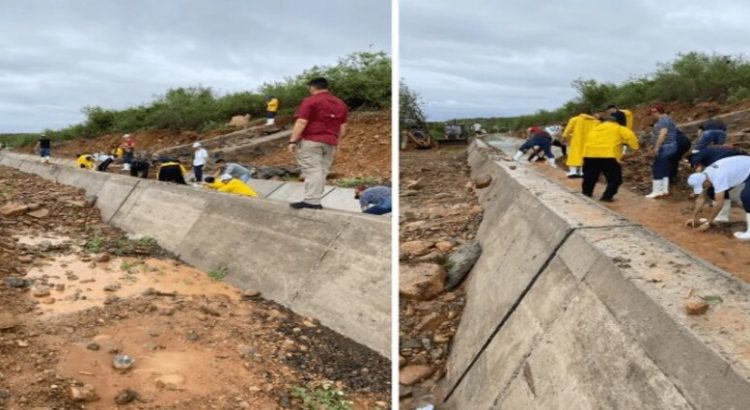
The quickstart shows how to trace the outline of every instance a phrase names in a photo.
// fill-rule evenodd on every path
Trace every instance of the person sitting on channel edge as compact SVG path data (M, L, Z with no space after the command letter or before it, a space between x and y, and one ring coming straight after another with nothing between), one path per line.
M700 151L711 145L722 145L725 143L727 130L726 124L720 119L712 118L705 121L699 125L698 137L699 141L696 145L695 150Z
M294 209L322 209L321 200L324 193L327 176L335 157L338 141L346 135L348 108L344 102L331 94L328 90L329 83L325 78L319 77L308 81L310 96L303 100L295 114L296 119L289 144L290 153L295 154L301 173L304 178L304 201L289 204Z
M606 202L611 202L622 183L622 168L620 162L623 152L623 144L634 150L639 149L639 144L636 136L631 130L617 122L617 116L610 114L604 121L592 129L586 138L583 148L583 170L582 193L588 197L592 197L595 186L601 174L603 173L608 184L600 200Z
M41 158L43 163L48 163L51 155L51 143L50 139L45 135L47 134L42 134L39 139L37 143L37 147L39 151L39 154Z
M359 200L363 213L378 215L386 214L392 212L392 191L390 187L384 186L376 186L370 187L360 186L355 189L355 199Z
M214 179L219 178L223 174L228 174L235 178L240 180L245 183L249 183L252 178L252 171L245 167L239 164L231 162L227 163L224 159L216 159L214 163L220 168L217 171L214 176Z
M716 218L721 212L724 207L725 199L725 192L744 183L744 187L740 195L741 201L746 214L746 232L734 232L734 237L740 240L746 241L750 240L750 156L739 155L721 159L715 162L701 172L692 174L688 179L688 183L693 189L694 193L698 194L692 216L685 224L690 227L694 227L701 231L706 231L716 222ZM704 219L698 219L698 215L706 202L709 188L713 188L716 199L708 217Z
M254 197L258 197L258 195L252 187L244 182L228 174L222 174L219 181L212 177L206 177L204 181L209 188L222 192L243 196Z
M177 160L169 158L164 158L160 160L161 163L157 172L157 178L159 181L176 183L177 184L186 185L185 176L187 172L183 166Z
M87 153L82 153L77 156L76 164L78 168L82 169L86 169L93 170L95 166L95 160L93 156Z

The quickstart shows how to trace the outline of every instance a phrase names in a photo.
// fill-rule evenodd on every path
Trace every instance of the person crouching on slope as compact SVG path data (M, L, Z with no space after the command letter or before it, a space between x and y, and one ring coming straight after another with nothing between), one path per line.
M688 179L688 183L693 189L694 193L699 195L696 201L692 217L685 224L690 227L696 227L700 231L705 231L713 225L724 206L725 198L725 192L744 183L744 187L740 195L741 202L746 213L747 228L746 232L734 232L735 238L745 241L750 240L750 156L739 155L721 159L706 168L701 172L692 174ZM710 187L714 190L716 199L708 217L704 222L697 218L706 201Z
M519 162L528 149L537 148L542 150L547 158L547 163L556 169L555 158L551 150L552 142L552 137L544 130L537 129L535 134L534 134L523 144L522 144L512 159Z
M638 150L639 144L636 135L627 127L619 125L617 121L617 116L610 114L604 121L592 129L587 135L583 148L583 170L582 193L588 197L592 197L595 186L601 174L604 174L608 185L599 200L610 203L622 183L622 168L620 162L623 151L623 145L627 145L633 150Z
M239 179L235 178L228 174L222 174L218 182L214 177L206 177L204 181L206 182L208 187L212 189L216 189L218 191L242 196L255 197L259 197L252 187Z
M78 168L82 169L86 169L93 170L95 166L95 161L93 156L89 154L83 153L77 156L76 164Z
M157 180L164 182L169 182L186 185L185 176L187 172L182 164L175 160L166 158L162 160L157 172Z
M363 213L378 215L386 214L392 212L392 191L390 187L382 186L369 187L361 186L356 188L355 193L355 199L359 200Z
M747 155L745 152L735 147L723 145L715 145L707 147L700 151L695 151L686 158L695 172L701 172L712 164L721 159L739 155ZM728 190L724 194L725 201L719 213L714 221L717 222L729 222L731 206L731 201ZM716 200L713 188L707 190L707 195L712 201Z

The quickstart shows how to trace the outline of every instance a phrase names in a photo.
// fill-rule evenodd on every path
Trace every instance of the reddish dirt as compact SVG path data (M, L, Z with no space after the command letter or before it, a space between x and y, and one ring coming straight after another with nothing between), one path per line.
M0 409L116 409L114 397L125 388L137 391L139 398L127 407L135 409L300 409L303 404L293 393L297 386L319 386L329 381L360 409L387 408L390 400L390 364L385 358L335 333L310 318L302 317L257 295L243 293L173 259L152 240L128 240L122 232L103 223L98 208L87 206L83 192L0 166L0 208L19 203L18 214L0 215ZM93 386L99 398L87 404L73 400L70 391L86 384ZM123 373L114 370L111 363L116 353L130 354L136 361L132 369ZM14 282L31 282L25 287L10 286Z
M391 180L391 114L390 110L375 112L356 112L351 114L346 135L340 142L337 156L331 171L330 179L372 177L382 180ZM233 160L258 166L294 166L293 156L287 151L287 140L278 143L276 149L267 155L248 155L233 157Z
M621 189L613 203L601 203L606 207L652 230L667 239L679 245L691 253L731 273L741 279L750 283L750 243L739 241L732 236L733 231L744 231L746 227L744 212L741 208L733 207L731 224L722 224L704 233L685 227L684 223L692 214L693 202L687 199L690 193L689 188L678 187L669 198L654 200L645 199L640 193L635 193L627 189ZM531 165L542 174L569 187L580 190L581 181L567 179L563 171L540 164ZM604 187L603 181L596 188L594 196L601 193ZM625 167L632 166L627 163Z
M401 194L400 201L400 241L402 245L411 241L425 241L428 245L425 253L418 256L407 254L402 250L400 257L402 267L417 263L434 263L443 265L455 247L473 240L482 218L482 212L473 190L467 187L470 177L465 147L446 147L427 150L404 151L400 153ZM464 288L460 286L453 290L443 290L435 297L422 300L401 297L399 311L400 335L400 352L399 363L402 375L411 367L425 365L430 369L430 376L422 381L400 386L400 398L401 408L410 409L429 403L436 404L435 395L439 380L445 373L445 365L465 302ZM437 244L450 246L441 249Z

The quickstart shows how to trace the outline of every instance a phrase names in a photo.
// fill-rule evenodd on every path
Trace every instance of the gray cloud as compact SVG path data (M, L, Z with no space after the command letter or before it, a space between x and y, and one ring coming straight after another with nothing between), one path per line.
M750 4L739 0L727 0L708 3L696 0L651 2L646 0L597 2L585 0L554 2L538 0L492 2L480 0L465 0L459 3L445 0L401 0L400 55L400 73L410 87L421 94L427 105L427 114L433 119L526 114L541 109L555 109L576 95L570 84L576 78L594 78L600 81L622 82L633 76L655 71L657 63L670 61L680 52L699 51L738 55L750 53L750 27L746 20L750 13Z
M171 87L204 85L225 92L256 89L263 82L280 80L315 65L332 64L348 53L370 49L390 51L390 2L365 0L296 1L189 0L131 1L101 0L62 1L48 0L7 0L0 8L0 132L38 131L45 128L60 128L84 119L79 109L87 105L122 108L147 102Z

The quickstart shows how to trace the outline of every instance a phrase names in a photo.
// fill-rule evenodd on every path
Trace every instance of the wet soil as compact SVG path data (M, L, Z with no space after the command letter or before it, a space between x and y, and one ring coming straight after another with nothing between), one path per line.
M341 390L357 409L387 408L390 400L390 365L384 357L331 331L313 319L302 317L252 292L241 292L173 258L148 239L131 240L122 232L103 223L96 207L87 206L83 192L0 166L0 209L0 254L0 409L256 409L302 408L302 403L293 393L296 387L329 383ZM91 402L74 400L72 391L89 384L98 397ZM112 363L117 354L125 354L135 359L132 368L122 372L114 369ZM117 405L115 401L127 388L138 395L130 404Z

